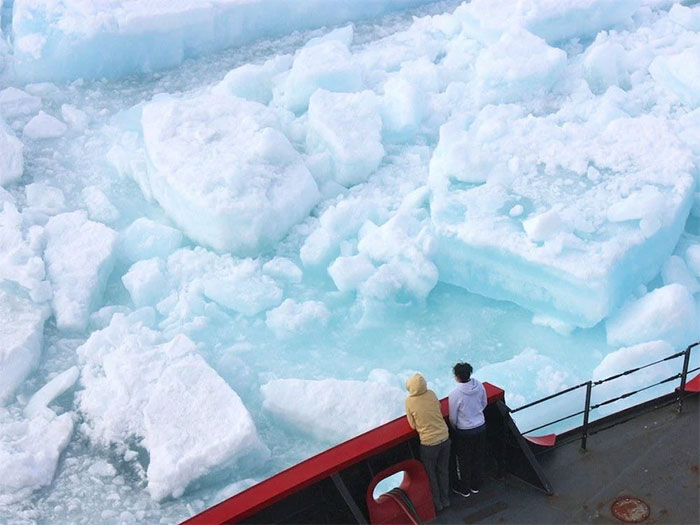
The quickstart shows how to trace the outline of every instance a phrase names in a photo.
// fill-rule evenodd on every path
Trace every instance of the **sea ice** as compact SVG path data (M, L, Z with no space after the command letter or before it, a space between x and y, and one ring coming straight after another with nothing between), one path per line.
M364 86L361 69L352 56L346 44L334 39L302 48L296 55L291 69L275 88L275 98L286 108L296 113L303 113L307 108L311 97L316 90L321 89L336 92L353 92L362 90Z
M7 120L22 116L31 115L38 113L42 106L41 98L31 95L20 89L13 87L9 87L0 91L0 114Z
M674 3L674 4L669 11L669 18L675 22L683 26L687 29L693 31L700 31L700 6L696 6L692 7L684 6L679 3Z
M468 125L458 119L443 125L430 167L431 218L438 241L436 261L442 281L459 285L485 296L513 301L528 309L579 326L593 326L621 304L637 286L654 278L672 251L682 231L693 199L692 154L678 139L666 121L647 116L615 119L601 129L595 124L555 123L556 116L542 117L524 116L519 106L512 106L488 106ZM514 218L508 214L516 203L524 206L524 213ZM598 175L591 180L589 167L594 166Z
M674 283L652 291L640 298L628 303L606 320L607 341L610 346L629 346L656 340L662 340L671 344L674 349L681 350L700 339L700 320L694 300L688 289L681 285Z
M357 93L335 93L320 89L312 95L309 104L308 117L307 152L312 153L329 152L333 165L333 178L340 184L347 187L366 181L370 174L377 169L385 153L381 139L382 121L378 110L380 101L370 90Z
M302 281L303 273L301 269L290 259L283 257L275 257L263 265L262 268L263 273L272 277L273 278L278 279L292 283L299 283Z
M40 110L39 114L32 118L23 128L23 137L34 140L49 139L61 137L67 130L66 124Z
M688 247L685 254L685 260L689 269L691 269L698 278L700 278L700 244L696 244Z
M279 129L283 115L258 103L227 95L219 96L205 94L197 97L177 99L169 96L158 97L144 107L142 119L144 139L149 161L149 178L153 195L166 212L189 237L218 251L240 254L255 254L269 248L286 234L290 227L305 217L320 198L317 187L302 158Z
M84 132L89 123L89 118L85 112L69 104L63 104L61 107L61 115L64 122L72 129L78 132Z
M275 379L261 386L263 398L263 408L284 423L325 442L336 443L343 441L400 416L403 412L403 406L406 393L397 387L378 382L368 381L328 379L320 380L288 379ZM294 399L294 403L289 403L289 399Z
M268 104L272 100L273 92L273 77L287 70L291 67L293 60L292 55L283 55L269 60L262 64L245 64L234 69L227 73L223 80L212 88L212 93L234 95L238 97L264 104Z
M167 282L164 275L165 271L165 264L163 260L159 258L153 258L139 261L132 265L129 270L122 278L122 282L129 293L136 307L151 305L156 304L167 291Z
M194 249L180 249L168 258L167 267L169 276L190 290L198 290L207 298L224 307L247 316L252 316L282 303L283 291L275 279L263 273L260 260L234 258L230 254L222 255L198 247Z
M7 281L15 283L24 289L35 303L44 303L50 299L52 292L50 284L46 280L45 265L42 258L43 250L43 228L36 225L26 228L24 214L19 213L12 200L0 204L1 208L0 213L0 281Z
M108 198L102 190L95 186L86 186L81 193L82 197L88 212L89 218L94 221L103 222L107 224L114 222L120 218L120 211L110 202Z
M673 55L656 57L649 67L649 71L655 81L665 89L676 95L682 102L690 108L697 108L700 104L700 44Z
M50 413L49 404L55 399L71 388L76 382L80 373L78 367L73 366L55 376L39 390L33 394L26 406L24 408L25 415L31 418L41 415L51 416L56 414Z
M24 500L34 491L49 485L53 479L60 455L70 440L73 430L73 413L65 413L58 416L54 414L25 418L0 407L0 471L4 473L0 478L0 506Z
M282 304L266 313L266 325L280 338L312 329L317 329L322 328L326 325L331 314L323 303L316 301L310 301L298 302L292 299L286 299Z
M115 77L136 73L146 73L178 65L186 58L300 30L380 15L392 10L424 4L430 0L355 0L350 3L324 2L319 4L316 0L298 0L291 3L286 0L220 0L194 1L150 0L146 3L133 0L15 0L12 21L15 67L20 77L33 80Z
M16 181L22 176L24 164L23 163L23 143L17 139L14 134L1 118L0 120L0 187L4 186Z
M559 49L548 46L545 41L525 30L519 28L506 31L497 41L481 52L476 60L475 67L477 96L482 103L495 102L513 102L544 94L564 75L567 60L566 53Z
M81 371L80 381L83 389L76 394L78 406L86 421L84 430L93 443L107 447L111 445L126 449L133 438L137 439L149 453L150 459L147 470L148 490L154 499L160 500L169 496L179 497L191 482L213 471L239 461L255 463L265 459L269 453L259 439L250 415L238 396L200 356L194 343L182 334L167 342L160 334L121 314L116 314L107 328L96 332L77 350Z
M586 51L584 59L584 74L587 82L592 92L598 94L602 94L611 86L619 86L627 81L628 74L626 68L626 52L622 45L616 42L612 42L606 38L607 33L600 33L597 39Z
M0 286L0 339L2 343L0 347L0 406L10 401L14 393L39 363L42 348L44 323L49 313L47 308L37 305L20 293L13 292L9 285Z
M591 379L597 381L611 377L622 372L666 358L675 353L676 349L667 342L663 341L652 341L621 348L608 354L593 371ZM677 374L681 365L678 359L662 362L644 369L595 386L592 391L591 403L596 404L651 385L660 381L671 377ZM677 383L673 381L644 391L622 400L607 404L598 409L600 415L610 414L672 391Z
M41 216L46 216L46 220L50 217L66 211L65 196L62 189L42 183L32 183L25 186L26 205L29 210L25 210L25 212L30 211L32 215L38 218Z
M51 218L46 225L46 249L44 255L48 274L54 290L52 302L57 325L60 330L68 330L83 331L87 326L89 315L99 303L107 280L113 268L117 233L102 224L88 220L84 210L57 215Z
M626 22L639 6L639 0L524 0L515 5L508 0L475 0L464 4L455 11L455 16L462 22L466 35L488 43L496 40L508 26L517 25L522 27L552 43L557 43L578 37L584 39L593 37L601 30Z
M119 252L121 257L131 262L157 257L165 258L181 246L183 238L181 231L166 225L161 224L145 217L137 219L120 234Z
M691 273L682 257L674 255L667 260L662 269L661 275L665 285L676 283L682 285L692 294L700 293L700 284L695 276Z

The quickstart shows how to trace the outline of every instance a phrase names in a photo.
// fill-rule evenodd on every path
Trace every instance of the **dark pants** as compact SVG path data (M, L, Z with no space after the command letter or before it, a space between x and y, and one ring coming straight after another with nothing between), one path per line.
M420 454L421 460L425 467L429 478L433 499L435 506L438 511L449 504L449 469L450 447L450 438L444 442L436 445L429 446L423 445L420 446Z
M457 473L456 488L462 492L465 492L471 489L478 490L481 486L483 478L484 459L486 436L485 425L476 428L467 430L455 429L453 434L457 463Z

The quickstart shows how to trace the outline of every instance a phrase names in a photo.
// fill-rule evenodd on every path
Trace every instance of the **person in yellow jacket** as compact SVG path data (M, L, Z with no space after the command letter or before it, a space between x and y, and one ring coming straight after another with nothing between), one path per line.
M429 477L435 507L438 512L450 505L449 494L449 468L450 446L449 431L441 412L439 402L434 392L428 389L425 378L421 374L417 373L407 380L406 385L409 395L405 401L405 409L409 425L418 432L420 443L420 456Z

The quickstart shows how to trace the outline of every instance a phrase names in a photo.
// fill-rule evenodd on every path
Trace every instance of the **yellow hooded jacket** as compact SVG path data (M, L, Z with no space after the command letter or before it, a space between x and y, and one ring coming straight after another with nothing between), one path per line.
M404 402L409 425L418 432L421 444L429 446L438 444L446 440L449 435L448 428L441 413L439 402L434 392L428 389L424 377L417 373L407 380L406 385L409 395Z

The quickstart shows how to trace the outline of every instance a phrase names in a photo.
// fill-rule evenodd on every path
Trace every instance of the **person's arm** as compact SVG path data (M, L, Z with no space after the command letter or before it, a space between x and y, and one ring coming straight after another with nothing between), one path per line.
M415 421L409 408L408 400L406 400L405 405L405 410L407 419L409 426L413 429L417 428L416 427Z
M452 427L457 428L457 411L458 405L456 397L451 392L448 397L449 416L449 420Z
M486 408L487 404L487 398L485 388L482 383L481 385L481 409L482 411Z

